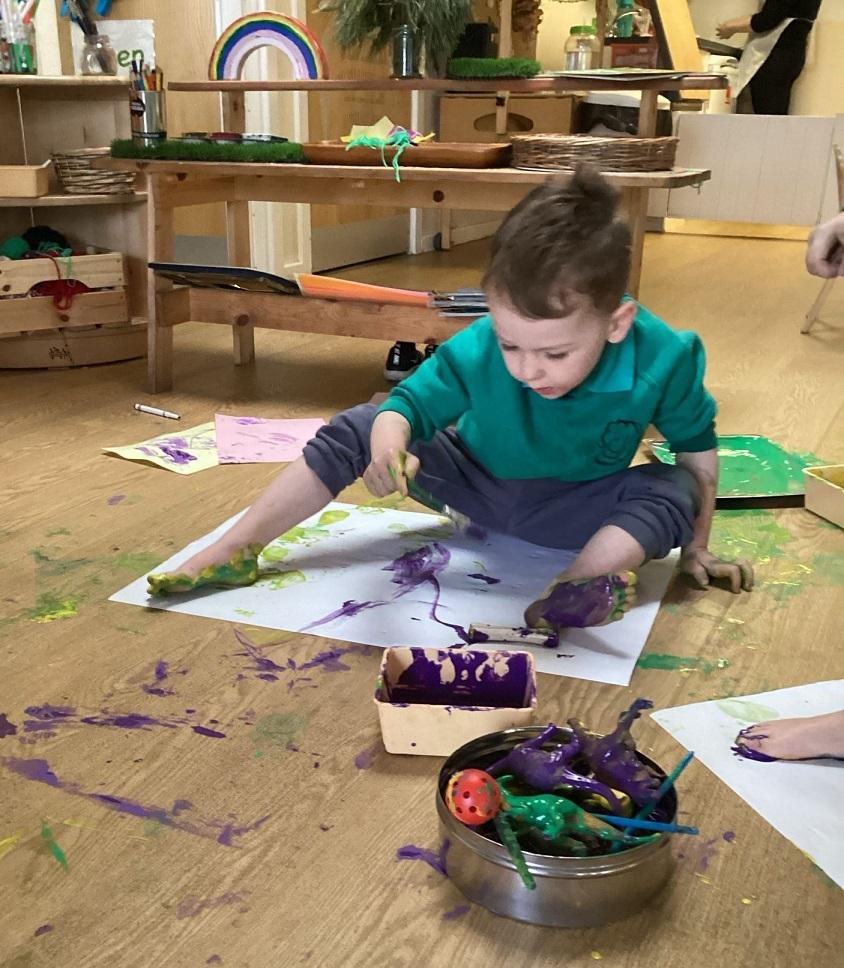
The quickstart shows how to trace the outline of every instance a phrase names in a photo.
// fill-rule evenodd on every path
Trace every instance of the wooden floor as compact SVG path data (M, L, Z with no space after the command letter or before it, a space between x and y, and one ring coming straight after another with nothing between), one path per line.
M464 898L426 864L394 859L400 845L438 846L433 787L440 760L377 754L370 769L356 769L354 757L379 739L371 695L381 650L348 657L349 672L314 672L314 689L241 677L245 662L231 624L107 603L107 596L246 504L276 472L269 466L224 466L187 478L102 455L99 449L206 421L216 410L271 416L329 415L385 388L380 376L387 344L258 331L258 364L237 370L229 363L229 335L217 326L188 325L176 331L176 393L148 401L183 414L180 426L133 412L131 404L145 399L143 361L73 371L0 373L0 409L3 427L0 709L19 730L0 739L0 758L45 759L61 786L28 780L0 765L0 967L5 968L190 968L216 964L244 968L412 966L508 968L605 964L614 968L788 968L835 963L844 945L842 895L813 864L698 763L685 772L680 791L685 818L703 829L700 839L685 848L670 889L643 915L602 929L564 931L536 928L498 918L477 907L444 921ZM821 284L805 275L800 243L665 236L648 238L642 299L676 326L697 328L709 349L709 385L720 403L720 431L766 433L790 447L844 463L844 282L811 337L799 335L800 320ZM797 509L717 517L715 545L756 558L759 586L749 597L672 585L651 635L647 651L730 661L708 674L637 669L629 689L546 676L540 680L539 717L544 722L575 716L604 729L635 696L649 696L660 707L844 676L841 635L843 533ZM477 283L486 250L480 242L445 253L355 268L348 276L406 286L447 287ZM227 734L216 740L184 728L119 729L84 725L58 728L53 738L21 731L26 706L72 706L80 716L109 711L188 719ZM330 644L327 639L243 628L279 663L310 658ZM647 720L636 728L640 743L657 760L673 764L682 751L659 727ZM99 794L176 812L186 829L108 809ZM160 659L170 664L172 696L144 692ZM45 819L68 861L66 873L41 836ZM227 823L244 827L270 817L252 832L215 835ZM360 484L343 498L368 500Z

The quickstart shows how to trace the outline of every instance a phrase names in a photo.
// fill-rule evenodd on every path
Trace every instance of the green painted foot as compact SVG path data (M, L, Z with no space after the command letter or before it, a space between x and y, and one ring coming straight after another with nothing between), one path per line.
M258 578L258 558L262 549L262 545L254 544L245 549L238 551L225 563L205 566L194 577L186 572L174 572L151 574L147 576L149 594L157 596L172 594L183 594L205 586L239 587L253 584Z
M541 598L531 604L524 613L527 627L556 630L563 628L582 628L608 624L621 619L636 601L636 576L634 572L627 571L616 574L601 575L595 578L554 582Z

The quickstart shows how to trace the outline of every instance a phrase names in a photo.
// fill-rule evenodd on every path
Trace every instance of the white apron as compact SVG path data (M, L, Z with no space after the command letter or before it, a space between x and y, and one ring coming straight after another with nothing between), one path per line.
M772 30L757 34L752 34L744 49L738 65L738 72L736 84L733 90L733 96L737 97L749 83L767 59L782 34L791 22L798 18L788 18Z

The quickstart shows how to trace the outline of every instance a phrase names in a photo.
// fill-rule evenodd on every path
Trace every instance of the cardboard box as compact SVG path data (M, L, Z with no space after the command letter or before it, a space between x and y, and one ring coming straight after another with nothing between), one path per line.
M496 96L483 94L479 95L444 95L440 101L440 124L438 139L444 142L476 142L493 143L505 140L505 135L496 132ZM509 96L507 103L506 135L533 133L571 133L573 110L575 99L572 95L538 94Z
M611 68L644 68L655 69L658 65L659 50L657 42L654 38L651 42L639 40L622 43L614 42L609 45L611 53Z
M39 165L0 165L0 196L22 198L31 198L45 196L49 190L51 160Z
M532 723L536 705L536 678L534 658L529 652L492 650L443 650L408 647L393 647L385 650L374 699L378 713L385 749L391 753L446 756L465 743L491 732Z
M804 469L805 489L805 508L840 527L844 529L844 465L831 465L833 466L810 467Z

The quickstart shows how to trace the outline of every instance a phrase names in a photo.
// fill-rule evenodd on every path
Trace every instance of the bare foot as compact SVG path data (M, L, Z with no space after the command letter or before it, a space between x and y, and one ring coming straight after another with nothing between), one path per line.
M581 628L602 625L621 619L636 601L636 573L627 571L616 574L603 575L594 578L555 582L544 592L542 597L530 605L525 612L525 624L530 627L556 630L562 628Z
M810 717L804 717L776 720L752 725L741 731L736 738L734 750L745 757L762 761L779 760L795 760L819 758L844 758L844 709L836 712Z
M258 557L262 549L261 544L252 544L233 553L226 546L215 543L191 558L181 566L179 572L167 572L147 575L148 591L151 595L161 595L185 593L207 585L230 587L252 585L258 578Z

